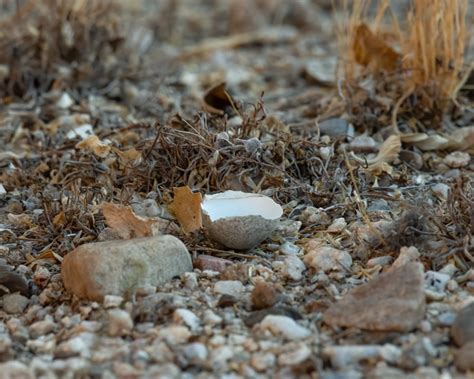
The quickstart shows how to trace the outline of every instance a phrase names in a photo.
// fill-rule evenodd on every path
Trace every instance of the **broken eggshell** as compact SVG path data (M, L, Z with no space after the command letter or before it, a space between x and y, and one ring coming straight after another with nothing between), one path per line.
M203 224L205 231L209 238L229 248L241 250L251 249L256 246L271 235L278 226L279 220L283 213L283 209L269 197L259 194L248 193L237 191L228 191L217 194L205 196L201 206L202 210Z

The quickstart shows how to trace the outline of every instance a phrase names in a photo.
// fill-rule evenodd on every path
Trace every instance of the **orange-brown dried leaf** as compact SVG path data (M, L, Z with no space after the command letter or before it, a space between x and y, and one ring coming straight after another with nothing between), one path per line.
M114 148L113 150L120 158L124 163L139 163L142 157L142 153L134 148L129 149L124 151Z
M145 220L135 215L130 207L117 205L110 203L104 203L100 207L105 218L106 223L120 238L125 239L137 238L151 236L152 232L151 225L154 222L150 220Z
M56 215L53 219L53 223L55 226L59 226L61 227L65 225L66 223L66 216L64 212L65 211L62 211Z
M174 188L174 199L168 208L173 215L175 216L185 233L189 233L198 230L202 227L202 218L201 207L202 197L200 193L193 193L188 186L183 186L185 187Z
M398 68L400 61L400 55L381 38L372 32L366 24L362 23L355 28L355 34L352 46L354 57L357 63L366 67L370 67L376 70L380 70L393 71Z
M33 222L31 216L27 214L17 214L9 213L7 216L8 220L14 225L18 227L29 228L33 227Z
M104 143L95 135L92 135L76 144L75 148L82 149L92 152L97 156L101 158L105 158L109 153L111 148L108 144Z

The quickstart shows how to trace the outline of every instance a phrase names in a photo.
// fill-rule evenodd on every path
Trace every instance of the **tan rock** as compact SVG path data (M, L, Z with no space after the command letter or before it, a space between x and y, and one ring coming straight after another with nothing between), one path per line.
M203 271L206 270L210 270L218 272L225 272L229 266L233 264L233 262L229 260L222 258L202 254L197 257L194 261L194 267Z
M424 316L426 301L424 291L424 283L423 266L419 263L410 263L395 268L376 277L369 282L353 289L341 300L330 307L324 314L324 321L331 326L353 327L367 330L380 331L393 331L406 332L414 329Z
M307 253L304 257L303 260L307 267L311 268L317 271L329 272L332 271L342 271L350 268L352 264L352 257L345 251L334 248L330 246L318 246L314 248L307 247Z
M474 340L466 344L455 353L454 362L457 368L462 371L474 370Z
M113 295L129 297L139 288L161 285L176 276L192 270L191 258L184 244L178 238L168 235L127 240L119 240L93 243L82 245L67 255L62 262L61 273L65 288L78 297L96 301L102 301L105 295Z

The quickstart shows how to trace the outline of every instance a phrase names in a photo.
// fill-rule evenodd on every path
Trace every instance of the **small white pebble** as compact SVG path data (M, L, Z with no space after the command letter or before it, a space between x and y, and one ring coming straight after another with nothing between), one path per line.
M298 256L294 255L290 255L285 258L284 263L282 267L282 272L284 276L292 280L297 281L301 280L303 275L302 274L306 267L302 260Z
M427 320L424 320L420 322L420 330L424 333L430 333L432 331L432 327L431 323Z
M328 227L327 232L332 233L339 233L343 231L346 228L347 224L344 218L338 218L334 220L332 224Z
M235 297L239 297L242 293L244 291L244 287L242 283L240 281L234 280L225 280L223 281L219 281L214 284L214 292L218 294L226 295L230 295Z
M205 311L203 316L203 320L206 325L214 326L222 323L223 319L211 310L209 309Z
M369 259L367 262L367 267L371 267L380 266L384 267L385 266L389 266L393 260L394 259L390 256L386 255L387 256L382 256Z
M439 183L435 185L431 188L431 189L434 195L438 197L438 198L442 200L446 200L448 197L449 190L449 186L443 183Z
M106 309L111 308L115 308L120 307L124 299L120 296L110 295L106 295L104 298L103 304Z
M206 346L202 343L198 342L194 342L187 345L183 347L183 352L186 358L191 361L194 362L198 362L206 360L208 356L208 351Z
M198 283L197 274L194 272L187 272L183 275L184 281L184 283L185 287L191 290L194 290L198 288L199 287Z
M199 318L191 311L187 309L181 308L177 309L176 309L173 315L173 319L174 321L179 323L183 323L188 326L191 330L192 331L197 331L200 327L201 323Z
M447 288L449 291L454 292L459 289L459 285L456 280L450 279L447 284Z
M289 340L295 340L307 338L311 335L311 331L301 326L297 323L291 318L286 316L272 315L267 315L259 325L260 330L270 330L273 334L282 335Z
M114 337L126 335L130 333L134 326L133 321L128 312L120 309L112 309L108 311L108 332L109 336Z
M446 156L443 161L446 165L452 168L459 168L467 166L470 162L471 157L469 153L459 151L455 151Z

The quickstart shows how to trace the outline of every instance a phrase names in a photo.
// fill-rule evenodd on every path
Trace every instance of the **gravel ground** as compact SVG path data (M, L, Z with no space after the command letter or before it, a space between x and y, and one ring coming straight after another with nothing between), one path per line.
M344 100L335 75L337 51L330 1L200 1L120 2L124 10L67 12L54 8L28 13L29 2L18 2L26 12L15 21L10 3L0 2L4 11L0 36L12 30L1 49L13 54L9 42L23 53L17 66L0 60L0 377L11 378L381 378L474 378L474 184L472 87L461 94L461 108L445 115L443 126L429 134L460 136L457 143L432 149L398 138L393 158L380 171L370 163L387 144L390 121L380 95L367 94L363 113L353 114ZM228 190L265 193L282 207L283 215L271 235L253 249L237 250L220 245L199 230L187 233L182 221L169 212L174 187L188 186L203 195ZM48 29L48 17L59 17L61 29ZM402 118L400 128L414 126L408 118ZM244 243L248 236L230 228ZM183 200L185 210L192 209L191 200Z

